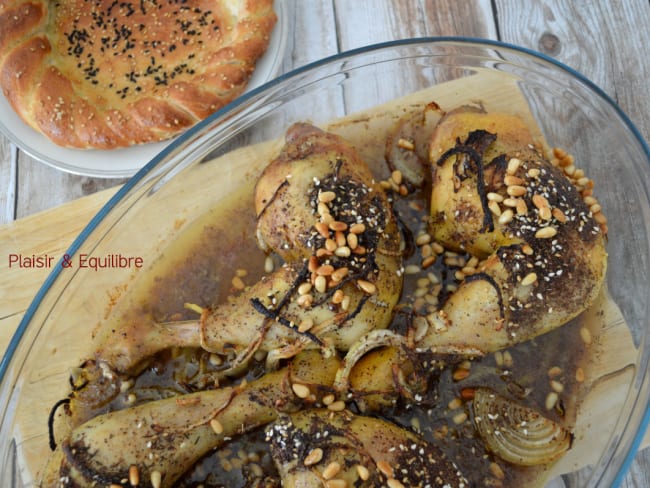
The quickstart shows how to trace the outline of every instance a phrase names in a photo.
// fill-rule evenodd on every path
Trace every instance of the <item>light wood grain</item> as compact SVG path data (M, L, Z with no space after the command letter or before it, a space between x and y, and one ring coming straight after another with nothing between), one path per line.
M370 8L368 3L355 0L336 0L335 5L339 40L342 51L384 41L416 37L433 36L464 36L490 38L496 38L496 30L489 0L413 0L397 2L393 0L375 0Z
M1 321L8 317L23 314L38 288L50 272L48 268L21 268L9 265L9 255L19 253L25 256L49 254L57 261L94 215L114 193L117 189L108 189L68 203L64 205L35 214L15 222L0 226L0 287L0 328L4 329ZM7 343L0 340L0 350ZM6 332L0 329L0 335Z
M17 148L6 139L0 136L0 181L3 185L0 189L0 225L13 221L15 218L15 207L17 168L17 162L18 152Z
M648 26L650 22L650 3L646 0L633 0L606 2L550 0L526 2L526 8L517 0L495 0L501 40L531 48L553 57L583 74L613 98L634 122L646 140L650 139L650 99L647 95L650 66L647 53L648 45Z
M109 188L114 187L126 181L126 179L112 179L94 178L66 173L31 159L22 153L19 160L18 171L18 182L16 208L16 218L21 218L87 195Z
M285 73L310 63L335 54L339 51L337 41L333 2L329 0L322 0L309 2L309 6L303 4L303 0L287 0L286 5L290 15L289 22L290 26L287 50L283 65L283 72Z

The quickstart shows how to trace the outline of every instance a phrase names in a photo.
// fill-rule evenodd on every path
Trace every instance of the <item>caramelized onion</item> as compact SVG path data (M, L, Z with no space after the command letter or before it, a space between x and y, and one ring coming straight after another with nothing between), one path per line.
M434 128L444 114L443 110L434 102L429 102L422 112L418 111L414 114L410 114L400 119L392 133L388 135L385 153L385 157L390 169L400 171L406 182L416 187L420 187L424 184L428 163L428 143Z
M528 466L547 464L556 460L564 454L571 446L572 438L570 432L555 422L545 417L539 412L535 410L514 402L486 388L477 388L473 401L474 421L478 431L489 449L495 454L506 461L517 465Z

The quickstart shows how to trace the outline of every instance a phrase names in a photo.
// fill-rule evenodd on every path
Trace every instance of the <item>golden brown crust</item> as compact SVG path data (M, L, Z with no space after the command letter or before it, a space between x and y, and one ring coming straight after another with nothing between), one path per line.
M198 0L190 3L168 0L125 1L101 0L78 0L0 1L0 86L13 108L27 124L44 134L56 144L67 147L108 149L162 140L172 137L209 115L242 93L252 74L257 60L267 49L270 35L276 21L272 0Z

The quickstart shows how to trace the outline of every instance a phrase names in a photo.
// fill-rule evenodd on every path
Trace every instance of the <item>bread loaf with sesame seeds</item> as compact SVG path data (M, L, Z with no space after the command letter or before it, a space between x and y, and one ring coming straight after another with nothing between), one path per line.
M73 148L110 149L164 140L177 135L231 101L243 92L254 70L257 61L267 49L271 32L277 20L272 0L16 0L0 1L0 87L12 107L26 123L58 145Z

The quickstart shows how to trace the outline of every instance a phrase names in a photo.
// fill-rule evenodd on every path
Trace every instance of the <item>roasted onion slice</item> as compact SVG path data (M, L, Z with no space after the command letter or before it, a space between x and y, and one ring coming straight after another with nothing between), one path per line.
M423 187L425 180L425 175L428 162L429 143L432 131L445 113L435 102L429 102L422 111L418 110L413 114L408 114L399 121L393 131L388 136L385 151L385 158L391 170L399 170L405 182L416 187Z
M485 442L489 450L504 460L517 465L526 466L531 466L551 463L559 458L571 447L572 437L570 432L557 423L545 417L539 412L535 410L514 402L486 388L476 388L473 404L474 422L479 433Z

